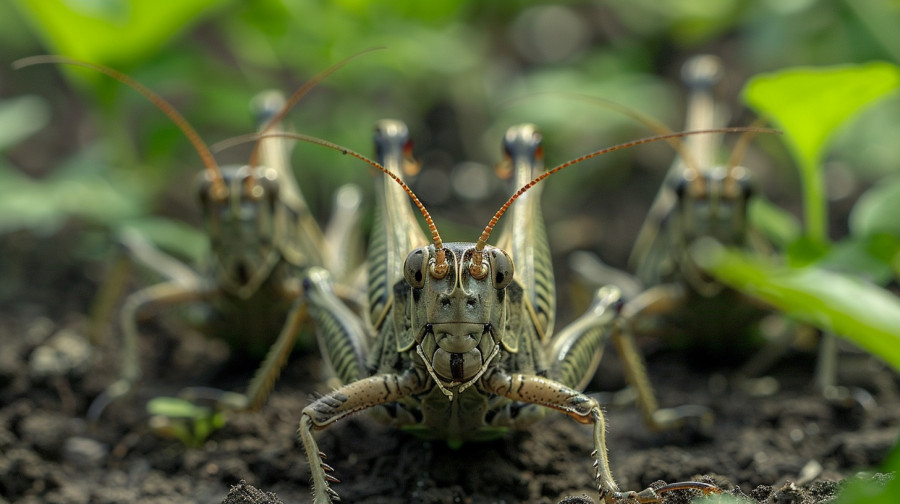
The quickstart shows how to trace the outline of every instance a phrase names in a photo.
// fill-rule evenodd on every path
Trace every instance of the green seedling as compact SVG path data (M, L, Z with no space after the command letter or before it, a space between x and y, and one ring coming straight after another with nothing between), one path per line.
M222 411L217 411L209 407L200 406L183 399L172 397L157 397L147 402L147 411L151 415L150 426L154 432L162 437L177 439L186 446L194 448L201 446L212 433L225 425L227 415Z

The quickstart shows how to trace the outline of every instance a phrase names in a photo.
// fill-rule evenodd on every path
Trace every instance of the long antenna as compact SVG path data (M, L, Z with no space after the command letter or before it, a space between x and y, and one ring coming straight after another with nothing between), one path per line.
M740 163L748 148L751 141L759 132L757 131L748 131L741 135L741 136L733 149L728 161L727 167L729 173L733 169ZM758 127L765 122L761 119L758 119L751 124L751 127Z
M41 64L63 64L79 66L91 69L109 76L139 92L155 105L177 125L191 142L202 159L213 186L212 195L220 200L226 196L227 190L221 173L212 153L196 131L187 121L171 104L143 85L127 75L102 65L82 61L59 55L39 55L16 60L12 65L16 70L30 66Z
M310 91L320 82L347 64L352 60L362 55L375 51L385 49L385 47L376 47L361 51L338 62L313 77L298 89L287 99L283 108L266 123L264 127L260 130L259 135L263 135L286 116L289 111ZM251 169L256 166L260 147L260 141L263 137L260 136L251 153L250 160L250 165Z
M626 116L645 126L657 135L669 135L676 132L660 121L633 108L608 99L586 94L574 92L538 92L511 99L511 102L542 96L557 96L568 99L596 104ZM665 140L684 161L686 166L694 172L699 172L699 165L690 153L679 140L679 136Z

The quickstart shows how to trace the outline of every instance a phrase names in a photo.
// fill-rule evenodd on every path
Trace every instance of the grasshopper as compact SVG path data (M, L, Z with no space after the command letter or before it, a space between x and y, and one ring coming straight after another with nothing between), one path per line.
M761 254L771 253L771 247L758 231L748 224L747 210L755 195L749 171L737 163L752 132L742 138L726 166L717 165L714 156L718 143L714 135L694 136L676 146L679 156L670 168L641 228L628 261L629 270L635 273L635 282L623 311L622 331L641 332L655 316L663 318L662 327L673 346L693 346L718 356L724 350L739 353L753 347L753 338L723 337L723 335L744 335L767 311L764 307L735 291L727 288L702 271L691 256L690 247L700 238L711 237L723 244ZM690 92L686 130L716 128L723 113L716 105L713 90L722 73L718 60L711 56L701 56L688 61L681 72ZM573 268L592 283L604 283L604 267L591 254L579 254L572 259ZM659 132L668 132L667 128L634 112L625 111Z
M407 126L397 121L381 121L375 129L377 163L349 149L300 134L291 137L327 146L366 161L397 182L383 181L377 190L378 212L368 255L369 287L369 312L374 338L341 304L330 288L327 270L310 269L303 281L326 358L339 362L334 368L344 370L344 385L314 401L303 410L298 430L311 468L314 502L325 504L339 499L331 484L338 481L311 433L356 412L371 409L379 420L425 437L446 440L452 445L493 438L512 428L526 428L552 408L593 427L594 466L601 498L608 504L620 502L658 502L658 494L678 488L717 489L692 481L639 492L620 492L610 472L605 441L605 418L597 401L579 391L596 370L604 344L613 331L622 300L616 287L600 288L588 312L554 336L552 330L555 295L546 236L540 215L539 187L525 194L550 174L596 155L652 140L639 141L598 151L543 172L541 137L534 125L513 126L504 138L505 162L511 164L518 189L493 217L476 243L443 243L429 213L403 181L401 167L410 156ZM416 222L406 197L411 198L425 219L432 238L430 244ZM510 213L496 247L487 244L491 231L505 212ZM370 345L366 366L350 370L348 363L363 361L364 355L351 353ZM671 411L670 418L683 420L695 411Z
M756 349L738 372L739 377L754 377L773 364L789 345L790 332L758 348L762 342L747 330L772 311L771 307L723 285L702 271L692 258L689 247L701 238L712 238L725 245L759 255L770 255L773 247L760 232L748 222L748 208L757 196L748 170L738 164L752 132L741 139L725 166L715 164L714 154L719 144L713 135L687 138L684 147L675 144L680 156L672 165L640 231L629 259L629 269L635 272L622 314L622 331L639 332L657 324L645 324L650 319L661 318L666 335L675 346L696 348L720 359L727 354L740 356ZM714 88L723 74L720 61L712 56L698 56L686 62L682 70L682 77L690 91L686 129L715 128L724 116L714 97ZM833 334L824 334L821 341L815 379L817 388L828 398L846 398L850 392L837 385L837 350ZM591 284L602 284L611 278L621 278L621 273L603 264L592 254L580 253L572 257L572 267ZM666 127L615 104L606 104L648 125L659 133L669 131ZM654 409L652 393L647 385L638 397L652 402L643 410Z
M332 253L321 230L313 218L290 168L288 148L284 140L277 137L262 139L256 144L249 165L219 167L209 149L182 116L167 102L134 80L112 69L59 56L38 56L17 62L18 68L41 63L69 64L90 68L110 76L140 92L171 118L192 142L204 162L205 170L198 176L197 192L211 249L204 270L197 271L126 233L125 245L137 259L165 277L166 281L137 291L126 298L119 318L122 330L122 365L119 379L107 388L89 407L88 417L95 420L111 402L130 393L139 379L138 320L153 310L172 305L201 304L206 310L206 324L210 333L225 337L247 349L271 348L244 394L222 394L203 388L203 393L212 393L227 406L237 409L257 408L265 401L286 360L306 316L300 278L306 267L319 266L347 272L350 265L341 264L344 254ZM263 93L254 102L261 131L281 131L280 121L287 111L317 83L347 63L354 56L338 63L314 77L287 101L279 93ZM357 222L355 203L339 209L334 220L344 232L335 234L334 241L344 240Z

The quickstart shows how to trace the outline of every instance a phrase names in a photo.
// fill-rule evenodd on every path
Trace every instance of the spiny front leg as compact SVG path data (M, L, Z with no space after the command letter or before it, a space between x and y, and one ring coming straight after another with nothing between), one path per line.
M336 492L330 487L330 483L338 483L338 479L329 473L334 471L325 461L325 455L319 450L312 433L312 428L323 429L336 421L353 413L379 405L397 401L421 389L425 380L413 372L407 372L402 375L391 374L377 375L348 384L318 399L303 410L298 430L298 434L303 444L310 466L315 504L328 504L334 501L340 500Z
M581 423L592 423L594 428L593 436L594 450L592 454L596 470L595 477L598 483L600 496L608 504L614 504L634 499L639 495L634 492L620 492L611 474L609 467L605 437L605 419L597 401L561 383L545 378L533 375L515 374L510 375L500 372L495 372L484 381L492 393L517 401L541 405L561 411ZM654 502L648 500L636 502Z

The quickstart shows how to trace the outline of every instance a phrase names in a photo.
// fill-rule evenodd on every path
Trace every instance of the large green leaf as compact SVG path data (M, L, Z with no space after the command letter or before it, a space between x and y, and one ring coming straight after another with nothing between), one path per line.
M837 128L865 106L886 95L900 86L900 68L893 64L876 62L862 65L847 65L819 68L794 68L774 73L758 75L750 80L743 89L745 102L785 132L784 138L800 166L804 187L804 201L808 236L817 241L826 242L826 202L823 178L819 170L827 146Z
M882 358L896 369L900 370L900 300L888 291L855 277L814 267L792 268L777 266L746 255L740 252L726 249L713 240L707 239L698 242L691 251L700 265L725 284L772 305L783 312L826 331L833 332L849 339L868 351Z
M16 0L17 6L33 23L53 51L83 60L108 64L125 63L152 53L182 30L199 21L212 7L231 3L218 0L186 0L170 1L148 0Z

